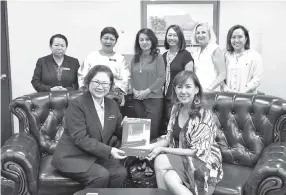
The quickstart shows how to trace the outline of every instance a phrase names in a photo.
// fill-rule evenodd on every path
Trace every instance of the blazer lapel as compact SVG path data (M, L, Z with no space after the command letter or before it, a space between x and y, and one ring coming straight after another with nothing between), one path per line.
M110 100L107 98L105 98L104 103L105 108L104 111L105 109L104 118L104 125L103 129L104 129L102 134L103 138L108 139L110 138L110 134L113 134L114 129L110 127L115 124L114 123L112 120L113 120L117 117L115 116L114 115L112 111L114 111L114 107L113 109L110 103ZM108 140L103 140L106 141Z
M87 103L92 116L95 120L95 124L98 128L101 136L101 140L103 140L102 131L102 126L100 121L96 110L94 104L92 97L90 93L91 92L86 92L85 95L86 103Z
M53 77L54 80L57 80L56 70L55 68L55 64L52 54L51 54L47 56L46 59L47 66L49 70L51 77Z
M64 60L61 66L64 68L68 69L69 70L71 69L69 68L71 68L69 64L70 62L70 61L66 56L65 54L64 59ZM62 76L60 77L65 78L67 78L67 75L70 74L70 71L65 70L62 71Z

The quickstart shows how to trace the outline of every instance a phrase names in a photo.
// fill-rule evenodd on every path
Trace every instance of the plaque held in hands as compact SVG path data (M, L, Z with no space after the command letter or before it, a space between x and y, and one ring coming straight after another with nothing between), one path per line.
M123 123L122 121L123 127L122 143L121 150L125 151L125 155L128 156L138 156L142 157L147 156L150 152L150 150L144 147L150 144L150 133L151 119L135 118L124 118Z

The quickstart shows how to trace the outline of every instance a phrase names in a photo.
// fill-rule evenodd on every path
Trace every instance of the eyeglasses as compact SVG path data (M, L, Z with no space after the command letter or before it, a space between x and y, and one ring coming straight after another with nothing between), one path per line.
M116 40L116 39L108 37L102 37L103 40L106 41L110 40L110 42L115 42Z
M109 88L111 84L112 83L103 83L97 80L93 81L90 81L90 82L94 87L98 87L100 85L104 88Z

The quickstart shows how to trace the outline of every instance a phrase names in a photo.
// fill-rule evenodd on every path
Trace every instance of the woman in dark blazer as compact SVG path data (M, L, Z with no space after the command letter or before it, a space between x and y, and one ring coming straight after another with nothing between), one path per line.
M50 48L52 52L50 55L43 57L38 59L34 73L31 83L37 92L50 91L57 91L74 90L78 90L78 83L77 72L79 68L79 63L78 59L65 55L66 50L68 45L68 41L66 37L60 34L55 34L50 39Z
M63 175L81 183L90 188L119 188L124 181L127 174L125 167L119 163L119 159L125 159L124 151L118 149L107 145L115 133L119 140L122 134L121 128L122 116L115 101L106 97L110 90L114 82L114 77L109 67L101 65L99 65L92 68L85 77L84 83L86 92L71 101L65 115L66 125L65 129L58 143L53 156L52 165Z

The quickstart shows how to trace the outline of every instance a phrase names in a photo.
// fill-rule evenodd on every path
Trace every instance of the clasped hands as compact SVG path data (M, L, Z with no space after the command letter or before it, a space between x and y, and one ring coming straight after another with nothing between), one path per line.
M65 88L61 86L55 86L49 89L52 91L67 91L67 88Z
M146 99L147 95L152 91L148 88L144 90L137 90L133 89L134 98L139 100L143 100Z

